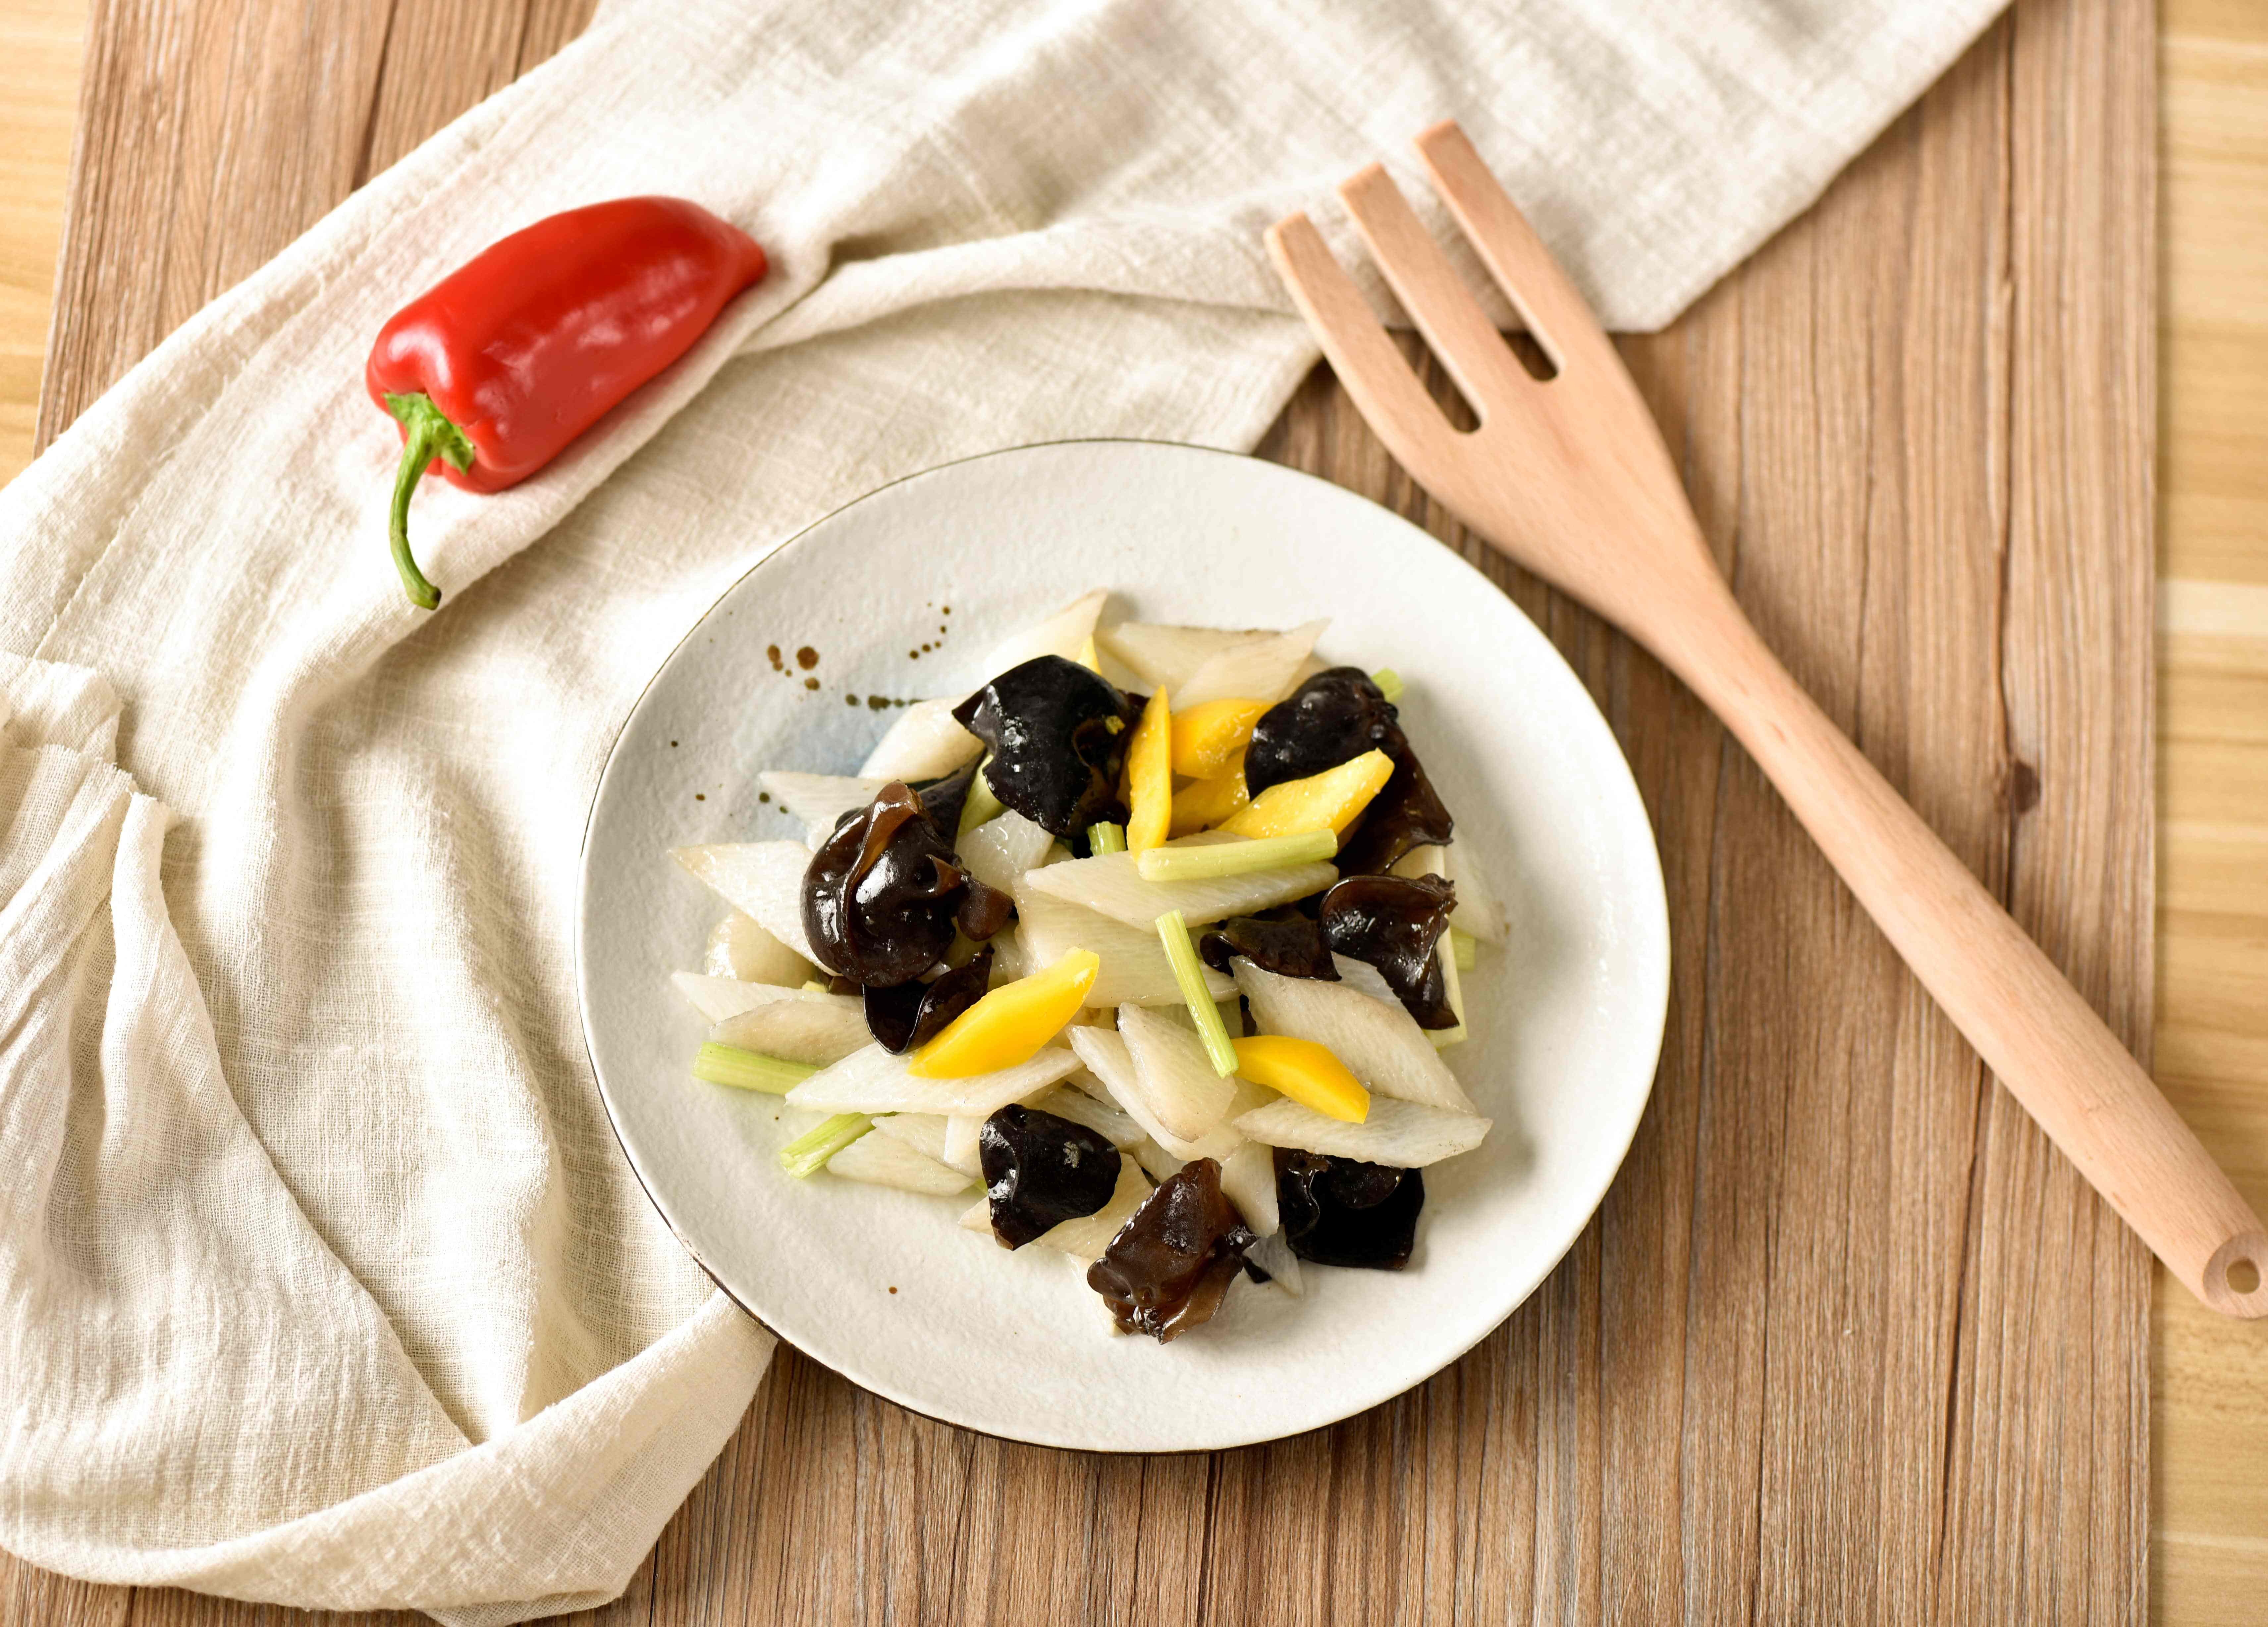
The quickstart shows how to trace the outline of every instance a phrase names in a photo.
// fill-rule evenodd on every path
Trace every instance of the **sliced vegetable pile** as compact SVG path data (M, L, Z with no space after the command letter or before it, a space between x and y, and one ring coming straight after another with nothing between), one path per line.
M1098 622L1108 593L1094 592L1011 644L976 693L908 707L853 778L775 770L760 777L769 796L808 826L808 840L682 848L674 856L734 906L712 935L704 972L676 982L712 1027L693 1064L698 1079L772 1094L819 1118L781 1152L782 1167L949 1197L984 1187L961 1222L1012 1250L1038 1245L1078 1259L1117 1329L1169 1340L1211 1318L1240 1274L1300 1295L1302 1263L1397 1270L1410 1264L1425 1197L1422 1167L1476 1147L1491 1128L1439 1054L1466 1038L1461 979L1480 939L1502 942L1505 919L1399 722L1395 675L1322 666L1312 652L1322 622L1280 633Z

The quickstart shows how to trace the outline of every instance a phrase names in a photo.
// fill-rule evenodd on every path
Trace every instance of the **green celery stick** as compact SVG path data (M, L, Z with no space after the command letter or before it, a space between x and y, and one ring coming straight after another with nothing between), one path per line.
M811 1066L792 1063L750 1050L711 1042L702 1044L692 1068L695 1077L706 1082L781 1095L818 1070Z
M1428 1039L1438 1050L1464 1042L1469 1036L1462 997L1458 960L1451 939L1446 936L1437 948L1444 975L1445 994L1456 1021L1449 1029L1426 1031Z
M1449 930L1454 964L1460 972L1474 969L1477 960L1477 940L1469 933L1452 926Z
M1395 670L1383 667L1372 674L1372 680L1389 703L1397 702L1404 691L1404 685Z
M1123 826L1103 821L1092 825L1088 828L1089 852L1094 857L1126 851L1125 834Z
M1337 849L1337 836L1328 828L1285 836L1188 846L1160 847L1143 852L1137 860L1138 872L1145 881L1162 882L1202 880L1330 859Z
M1226 1077L1235 1072L1239 1062L1219 1012L1207 989L1201 965L1182 911L1175 909L1159 916L1154 923L1181 990L1208 1055L1219 1076Z
M812 1130L789 1143L779 1153L780 1165L792 1175L806 1179L821 1168L833 1155L870 1130L873 1120L865 1115L849 1113L834 1115Z

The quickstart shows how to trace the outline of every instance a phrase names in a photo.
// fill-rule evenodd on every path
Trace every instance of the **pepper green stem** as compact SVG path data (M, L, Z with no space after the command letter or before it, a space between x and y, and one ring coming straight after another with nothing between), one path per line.
M469 467L475 453L468 438L424 394L387 394L386 409L403 424L406 435L390 512L390 534L393 556L409 598L416 605L429 610L438 607L442 593L423 576L412 553L407 532L409 503L425 470L437 456L460 472Z

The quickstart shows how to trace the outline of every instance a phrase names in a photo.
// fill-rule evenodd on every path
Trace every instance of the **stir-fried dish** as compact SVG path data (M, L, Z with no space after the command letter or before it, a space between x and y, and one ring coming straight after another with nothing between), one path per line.
M1491 1129L1440 1055L1467 1039L1462 977L1505 932L1504 915L1402 725L1395 674L1326 666L1313 652L1322 623L1272 633L1100 621L1108 593L1098 590L1017 640L978 690L906 708L854 777L777 770L760 776L766 795L806 825L808 839L680 848L674 857L734 907L712 934L704 970L676 980L711 1027L693 1069L708 1084L770 1093L812 1118L778 1160L789 1176L848 1179L950 1199L983 1189L959 1224L1006 1248L1071 1256L1116 1329L1168 1341L1212 1319L1239 1277L1300 1296L1305 1265L1401 1271L1417 1254L1428 1166L1476 1147Z

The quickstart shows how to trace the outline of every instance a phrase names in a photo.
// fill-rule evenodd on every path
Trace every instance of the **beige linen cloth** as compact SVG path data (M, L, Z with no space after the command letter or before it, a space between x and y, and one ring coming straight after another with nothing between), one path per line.
M1265 224L1305 206L1354 260L1331 183L1444 115L1461 118L1613 327L1658 327L1799 209L1984 26L1998 0L1582 0L1582 4L1232 0L622 0L560 56L459 120L169 338L0 497L0 1545L70 1575L327 1608L416 1607L456 1624L509 1623L615 1596L750 1403L772 1342L710 1287L648 1207L607 1126L583 1054L569 970L578 840L603 755L644 681L711 598L781 538L860 492L942 460L1050 438L1130 435L1248 447L1314 359L1260 247ZM397 437L361 391L363 354L391 309L505 230L565 207L640 191L690 195L755 232L775 267L698 348L528 483L485 499L429 482L414 511L424 564L449 598L430 616L404 603L382 536Z

